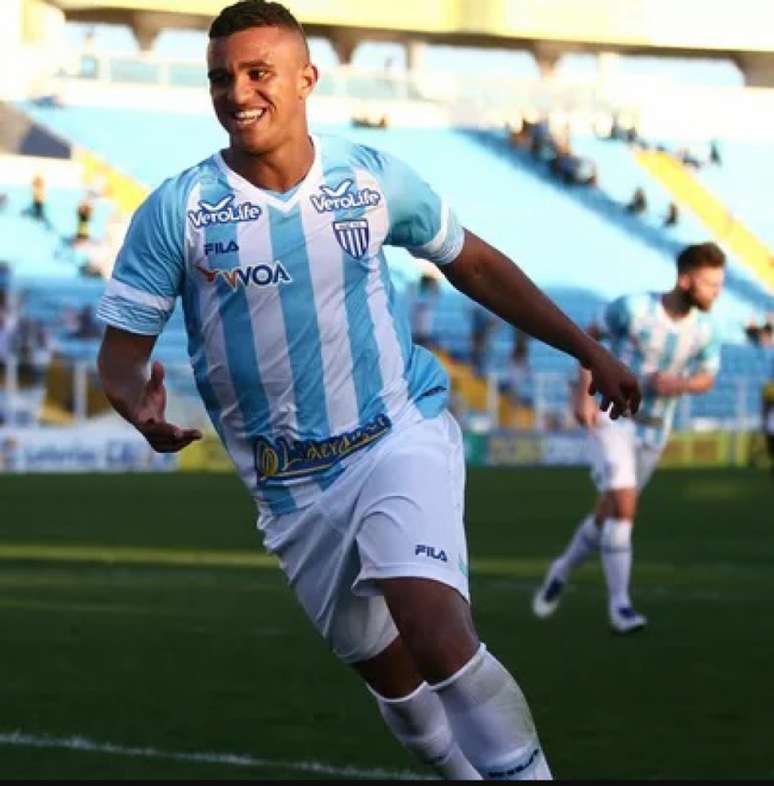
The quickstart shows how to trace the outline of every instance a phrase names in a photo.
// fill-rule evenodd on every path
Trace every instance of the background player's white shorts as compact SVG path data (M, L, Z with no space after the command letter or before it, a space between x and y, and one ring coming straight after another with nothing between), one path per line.
M654 472L663 449L663 444L659 445L648 444L639 439L635 422L628 418L610 419L606 413L600 411L595 428L590 429L591 457L591 477L599 492L628 488L635 488L641 491L645 486Z
M396 577L424 577L449 585L469 601L466 541L463 520L465 472L463 441L459 425L447 411L440 415L388 434L350 465L343 474L308 507L280 515L261 513L258 525L264 533L266 548L277 555L296 595L315 626L343 662L352 663L375 657L392 642L398 633L375 580Z

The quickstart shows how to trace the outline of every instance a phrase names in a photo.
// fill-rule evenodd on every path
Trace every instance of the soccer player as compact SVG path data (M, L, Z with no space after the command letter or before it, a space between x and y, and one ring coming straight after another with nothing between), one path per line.
M159 451L179 451L202 435L165 420L164 368L156 361L147 367L157 337L181 296L196 384L214 425L258 507L258 525L309 618L339 658L352 665L367 683L389 728L408 749L449 778L537 779L551 777L525 698L511 675L479 640L471 618L463 521L464 459L460 429L446 409L449 381L433 354L411 343L408 320L397 307L382 247L395 244L437 264L453 285L528 333L574 355L587 369L613 419L638 409L640 394L634 375L561 313L509 259L460 226L452 211L412 170L395 158L337 137L309 135L305 104L318 79L301 26L281 4L245 0L222 10L209 29L208 72L214 111L229 136L229 147L163 183L136 212L98 311L108 325L98 360L104 390L115 407Z
M725 255L713 242L686 246L677 257L677 280L673 289L665 293L646 293L621 297L608 305L600 319L588 328L594 339L610 339L614 354L637 373L644 393L642 406L634 419L613 422L605 413L597 413L594 400L587 394L588 374L582 367L574 397L575 418L590 430L592 478L599 492L595 509L581 521L565 551L551 564L543 583L533 598L533 612L542 619L553 614L572 571L593 554L600 551L609 596L608 607L610 624L616 632L627 633L643 628L648 620L634 610L628 593L632 558L632 529L640 494L652 475L668 437L678 399L683 394L701 394L711 389L720 364L720 344L709 311L723 288Z

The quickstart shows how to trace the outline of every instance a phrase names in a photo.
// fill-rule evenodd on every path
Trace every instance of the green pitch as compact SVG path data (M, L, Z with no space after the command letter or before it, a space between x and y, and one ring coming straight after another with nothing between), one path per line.
M271 559L261 553L249 501L235 477L214 475L134 476L0 477L0 772L3 778L162 778L217 779L383 777L398 771L426 774L389 736L364 688L319 642ZM471 471L468 492L468 526L474 606L482 639L515 674L530 700L553 771L560 778L773 778L774 763L770 738L774 674L773 483L763 472L658 472L646 494L635 538L634 599L652 623L645 633L622 639L607 632L602 575L596 563L580 571L556 617L544 623L531 618L529 602L535 584L590 502L590 485L584 472L559 470Z

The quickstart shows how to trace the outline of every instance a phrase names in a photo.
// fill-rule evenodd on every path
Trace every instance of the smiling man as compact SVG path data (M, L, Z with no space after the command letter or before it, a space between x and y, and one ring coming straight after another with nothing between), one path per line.
M161 185L137 211L98 312L109 325L98 359L103 386L114 407L160 451L179 451L202 435L166 421L163 366L148 363L157 336L182 296L195 379L214 426L257 505L265 546L276 554L305 612L338 657L358 671L369 687L389 728L407 748L448 778L534 779L551 777L525 698L509 673L480 642L471 618L463 520L464 454L460 429L446 408L450 382L433 354L412 344L408 320L397 306L382 247L395 244L437 264L453 285L519 328L575 356L586 367L612 418L637 410L640 390L628 370L561 313L509 259L460 226L452 211L411 169L390 155L331 136L309 136L305 103L318 80L301 27L283 5L247 0L224 9L211 26L208 67L213 107L230 140L227 148Z

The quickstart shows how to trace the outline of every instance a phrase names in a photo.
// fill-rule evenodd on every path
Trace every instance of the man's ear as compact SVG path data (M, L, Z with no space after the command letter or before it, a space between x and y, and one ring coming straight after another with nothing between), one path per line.
M319 76L318 70L316 66L308 62L302 69L299 80L299 98L304 99L308 97L312 92L318 80Z
M686 272L678 274L677 281L677 285L681 290L686 291L690 290L692 282L690 274Z

